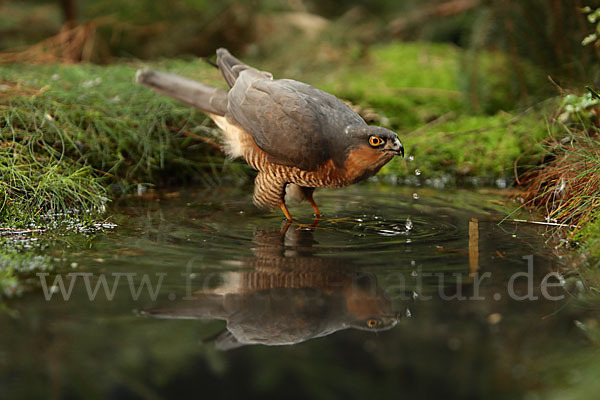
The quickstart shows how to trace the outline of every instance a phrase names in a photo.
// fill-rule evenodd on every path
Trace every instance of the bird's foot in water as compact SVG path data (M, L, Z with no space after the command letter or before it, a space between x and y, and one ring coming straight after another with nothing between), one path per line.
M321 219L321 216L315 216L312 223L310 224L305 224L295 220L290 220L286 218L285 223L281 230L281 234L285 234L289 229L292 224L296 225L296 229L301 230L303 229L308 230L315 230L317 227Z

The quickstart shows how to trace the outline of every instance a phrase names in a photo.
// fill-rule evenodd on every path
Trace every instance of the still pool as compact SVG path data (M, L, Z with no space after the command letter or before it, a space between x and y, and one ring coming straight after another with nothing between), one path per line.
M0 399L44 398L61 399L92 398L147 399L196 397L219 398L373 398L537 398L554 384L545 367L571 352L581 351L589 345L574 323L579 313L562 275L554 273L567 269L536 226L501 221L514 206L498 195L479 191L416 189L362 185L349 189L318 192L316 198L325 216L314 223L309 205L291 208L300 223L285 224L279 212L264 213L253 208L249 192L223 188L189 189L122 201L113 207L115 228L102 231L85 240L61 238L43 251L63 266L31 277L37 288L9 301L0 317Z

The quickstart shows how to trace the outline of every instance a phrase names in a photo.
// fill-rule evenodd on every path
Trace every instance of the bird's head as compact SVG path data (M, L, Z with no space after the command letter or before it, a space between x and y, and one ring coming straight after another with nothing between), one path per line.
M368 149L374 154L380 154L387 155L390 159L396 155L404 156L404 148L396 133L386 128L376 126L360 125L350 125L345 128L346 137L352 147L363 147L364 150Z
M404 156L404 148L396 133L388 129L376 126L360 125L350 125L345 128L345 137L347 149L345 165L346 169L350 169L356 171L352 174L357 176L361 180L373 175L378 172L380 168L396 156Z

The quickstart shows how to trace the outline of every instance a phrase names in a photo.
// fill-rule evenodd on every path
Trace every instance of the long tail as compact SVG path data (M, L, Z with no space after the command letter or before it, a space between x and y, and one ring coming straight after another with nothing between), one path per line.
M138 70L136 74L136 82L140 83L177 100L206 112L223 116L227 111L227 91L222 89L217 88L186 78L173 74L149 70Z
M235 57L231 55L227 49L223 48L219 48L216 52L217 56L217 65L225 80L231 88L232 88L240 73L244 70L252 68Z

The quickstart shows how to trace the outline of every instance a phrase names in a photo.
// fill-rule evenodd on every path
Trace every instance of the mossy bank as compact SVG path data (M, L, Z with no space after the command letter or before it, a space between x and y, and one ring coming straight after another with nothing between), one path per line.
M86 64L68 65L36 65L8 64L0 66L0 132L3 142L0 148L0 227L12 229L42 223L65 214L98 217L114 197L175 183L236 184L249 182L253 173L244 163L227 160L218 150L218 133L203 114L134 83L135 70L146 66L175 73L216 85L224 85L217 70L200 59L141 62L122 62L106 66ZM320 47L315 50L318 54L288 64L285 53L278 58L248 57L244 59L259 68L272 71L275 76L303 80L352 102L368 120L397 130L406 148L406 158L389 164L377 178L388 182L446 184L469 180L483 181L505 187L520 170L541 161L547 149L538 144L549 134L546 114L552 106L540 100L548 97L548 85L540 85L546 78L533 67L523 64L520 70L526 72L517 87L510 59L496 53L479 53L475 69L471 54L452 45L424 43L393 43L360 50L351 46L332 52ZM528 98L519 95L523 82L528 88Z
M132 78L142 63L122 63L103 67L92 65L5 65L0 68L0 132L4 143L0 154L3 158L1 174L3 204L0 212L3 222L21 220L44 211L58 212L70 209L92 210L102 206L115 192L124 193L136 188L138 184L151 185L196 179L208 182L231 173L245 174L249 170L239 164L227 163L213 145L212 128L203 114L135 84ZM464 54L453 46L419 43L415 44L395 44L373 48L366 57L342 65L326 59L321 66L288 76L284 71L274 71L276 75L305 80L365 108L373 108L376 122L398 130L407 150L408 161L393 163L383 171L383 176L407 177L419 170L425 178L467 176L491 178L507 177L513 174L514 161L524 153L536 155L535 145L547 135L546 124L538 112L510 112L510 91L506 91L504 100L496 92L490 103L506 105L489 113L476 112L470 104L471 94L465 90L461 66ZM216 84L222 84L216 70L200 60L155 62L150 66ZM269 62L256 62L258 67L268 69ZM479 104L488 102L483 94ZM487 86L500 84L488 81Z

